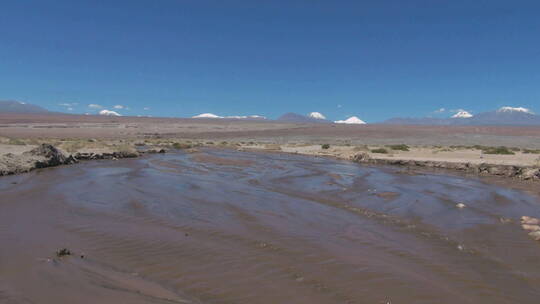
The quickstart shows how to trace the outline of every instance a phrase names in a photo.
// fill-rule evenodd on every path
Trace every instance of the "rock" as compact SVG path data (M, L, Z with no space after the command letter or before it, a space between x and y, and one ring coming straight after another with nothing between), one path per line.
M96 154L94 153L81 152L77 152L74 156L77 160L88 160L97 159Z
M167 152L166 149L162 148L161 149L157 148L151 148L153 149L149 149L144 152L147 153L152 154L161 153L165 153Z
M494 175L506 175L505 172L506 170L501 166L488 166L487 171L489 174Z
M526 224L522 224L522 228L525 230L532 231L538 231L540 230L540 226L536 225Z
M368 153L364 152L356 154L353 156L352 157L352 161L357 162L366 162L370 160L371 158Z
M499 220L500 223L505 224L512 223L512 219L507 218L503 217L500 217Z
M536 168L526 168L524 169L523 169L521 174L521 178L525 180L536 180L540 179L540 169Z
M139 156L139 153L136 151L121 151L117 152L113 152L113 158L118 158L116 159L123 158L134 158Z
M540 225L540 219L532 217L526 216L522 216L521 218L521 222L522 224L535 225Z
M456 207L460 209L462 209L466 207L466 205L462 203L458 203L457 205L456 203Z
M66 248L61 248L63 249L60 249L56 251L56 255L57 257L61 257L68 256L72 254L70 250Z
M59 165L76 163L78 161L71 156L66 156L59 150L53 146L49 144L42 144L36 148L22 154L25 156L36 157L35 166L37 168L42 168L54 166L59 166Z
M534 240L539 241L540 241L540 231L532 231L534 232L530 232L528 235L534 239Z

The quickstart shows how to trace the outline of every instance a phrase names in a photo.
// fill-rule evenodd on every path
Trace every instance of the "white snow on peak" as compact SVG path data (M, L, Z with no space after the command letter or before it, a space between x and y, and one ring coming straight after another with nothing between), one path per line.
M222 118L224 117L220 116L210 113L202 113L204 114L200 114L192 117L193 118Z
M355 116L353 116L345 120L342 120L334 121L334 123L341 124L366 124L366 122L362 121L362 120Z
M452 118L470 118L474 116L469 112L465 110L458 110L457 113L452 116Z
M497 112L522 112L532 114L534 113L529 109L522 107L516 107L504 106L497 110Z
M110 116L121 116L120 114L114 111L109 110L105 109L99 112L99 115Z
M266 119L266 117L258 115L253 115L243 116L236 115L232 116L227 116L223 118L232 119Z
M327 118L322 114L319 112L311 112L308 116L311 118L324 120L325 119Z
M266 119L266 117L258 115L254 115L242 116L238 115L230 116L220 116L210 113L204 113L191 117L194 118L205 118L224 119Z
M244 119L248 118L248 116L244 116L235 115L231 116L227 116L223 118L232 119Z

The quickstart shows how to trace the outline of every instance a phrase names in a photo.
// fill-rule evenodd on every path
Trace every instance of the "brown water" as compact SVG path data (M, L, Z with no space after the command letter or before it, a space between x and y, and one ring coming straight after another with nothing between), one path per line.
M74 166L42 170L31 174L0 179L0 303L482 303L540 303L540 244L532 240L519 227L518 218L523 215L540 217L540 200L524 193L487 184L478 180L442 175L399 175L392 169L363 167L352 163L304 156L207 150L200 153L159 155L133 160L90 162ZM59 247L68 247L78 255L69 258L51 259ZM461 201L468 206L461 210L454 206Z

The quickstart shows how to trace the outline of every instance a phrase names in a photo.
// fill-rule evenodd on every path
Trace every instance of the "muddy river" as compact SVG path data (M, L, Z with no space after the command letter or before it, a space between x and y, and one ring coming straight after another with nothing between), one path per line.
M526 215L540 217L540 199L523 192L486 183L481 180L441 174L404 174L397 169L367 167L344 161L294 155L214 150L204 150L197 153L173 153L128 160L87 162L72 166L39 170L29 174L0 178L0 303L385 303L540 303L540 243L529 238L519 225L519 216ZM72 254L59 259L54 253L61 248L68 248Z

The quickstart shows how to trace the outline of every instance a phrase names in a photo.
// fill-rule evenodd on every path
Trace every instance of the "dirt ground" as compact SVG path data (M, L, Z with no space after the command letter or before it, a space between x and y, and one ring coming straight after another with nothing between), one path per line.
M8 114L0 114L0 135L5 137L26 138L46 137L51 138L145 138L152 137L227 140L254 140L272 143L305 142L319 143L326 142L335 144L339 143L364 144L388 144L403 143L413 145L439 145L443 146L461 145L511 146L540 149L540 127L484 126L402 126L377 124L365 125L305 124L286 123L271 121L246 121L215 119L194 119L131 117L107 117L91 115L54 115Z
M50 143L70 153L84 151L106 150L114 151L123 146L140 144L167 145L179 144L186 145L223 146L244 149L270 150L312 155L325 155L348 159L353 155L360 152L369 153L371 157L383 159L431 160L440 161L502 164L532 166L538 165L540 158L539 151L524 153L524 149L533 150L540 150L540 127L479 126L402 126L377 124L365 125L310 124L300 123L285 123L273 121L246 121L215 119L191 119L135 117L107 117L91 115L66 115L0 114L0 155L8 153L18 154L28 150L40 143ZM502 146L514 149L514 155L490 155L473 146L497 147ZM409 151L396 151L388 148L389 153L381 154L371 153L374 149L396 144L405 144L410 146ZM322 149L321 144L329 144L331 149Z

